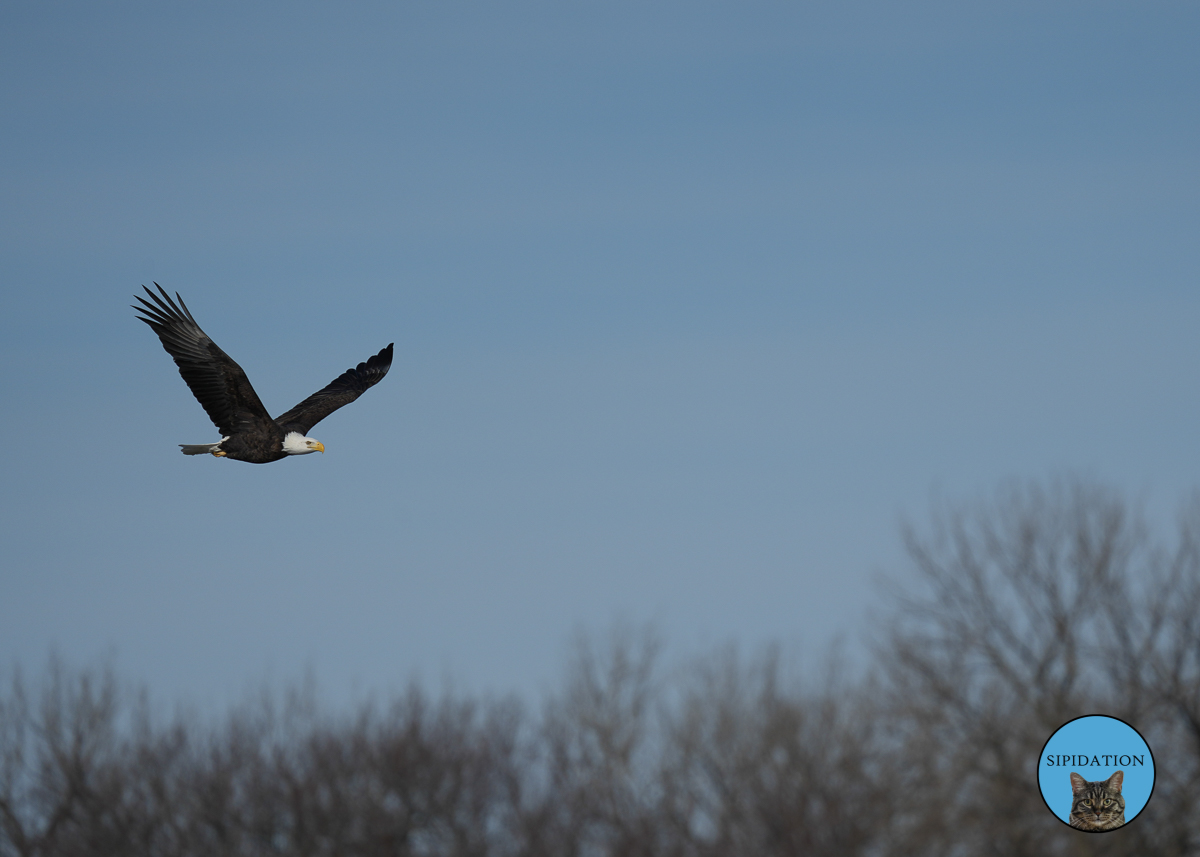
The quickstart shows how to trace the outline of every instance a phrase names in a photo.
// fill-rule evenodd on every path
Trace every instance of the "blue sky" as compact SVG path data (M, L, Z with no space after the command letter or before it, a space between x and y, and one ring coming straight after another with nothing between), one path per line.
M800 3L8 4L0 9L0 361L6 456L0 491L0 659L36 668L53 649L77 664L104 658L171 698L231 699L264 677L292 678L309 667L334 697L399 686L413 674L473 689L536 691L554 683L573 629L652 620L680 652L731 639L751 647L776 640L804 651L869 630L879 571L904 575L898 521L922 517L932 495L975 498L1005 481L1079 472L1142 497L1163 521L1196 484L1200 347L1200 11L1191 3ZM313 430L328 453L260 467L180 455L176 446L217 437L161 347L128 306L151 280L181 293L206 331L246 369L269 410L279 413L393 340L397 358L387 381Z

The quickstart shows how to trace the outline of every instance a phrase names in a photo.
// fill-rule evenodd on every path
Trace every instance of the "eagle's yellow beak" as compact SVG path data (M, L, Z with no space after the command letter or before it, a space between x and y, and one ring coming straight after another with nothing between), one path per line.
M314 448L324 454L325 449L324 444L319 441L315 443Z

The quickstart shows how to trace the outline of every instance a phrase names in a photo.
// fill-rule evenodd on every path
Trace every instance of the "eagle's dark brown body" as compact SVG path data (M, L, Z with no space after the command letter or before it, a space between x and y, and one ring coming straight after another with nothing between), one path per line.
M252 463L269 463L287 457L283 449L284 432L276 428L269 432L233 435L219 444L219 449L227 458Z
M357 398L386 375L392 362L393 343L368 360L345 372L324 388L277 418L270 417L241 367L219 348L199 327L177 293L178 304L156 283L161 296L145 289L153 303L139 296L142 307L134 307L144 315L137 317L152 328L176 363L182 377L223 436L219 444L181 445L185 454L211 453L217 456L253 463L271 463L293 454L323 451L323 444L304 436L319 421Z

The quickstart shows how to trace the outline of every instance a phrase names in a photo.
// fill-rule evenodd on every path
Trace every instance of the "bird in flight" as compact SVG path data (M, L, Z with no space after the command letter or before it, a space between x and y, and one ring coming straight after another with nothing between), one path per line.
M179 367L178 371L223 437L219 442L193 445L180 444L184 455L206 454L263 465L294 455L325 451L321 441L305 436L313 426L378 383L388 373L392 360L394 342L277 418L272 420L241 367L210 339L198 325L177 292L178 304L155 282L161 297L143 286L153 303L135 295L143 306L133 308L143 314L136 317L150 326Z

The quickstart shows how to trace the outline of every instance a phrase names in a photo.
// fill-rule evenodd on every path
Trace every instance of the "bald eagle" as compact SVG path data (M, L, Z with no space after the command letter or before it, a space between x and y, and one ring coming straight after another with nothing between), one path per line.
M156 282L161 297L143 286L153 303L135 295L143 306L133 308L143 314L136 317L150 326L179 368L180 374L223 437L217 444L180 445L184 455L211 454L215 456L253 463L269 463L290 456L324 451L324 444L305 435L315 424L358 397L386 376L392 361L394 342L366 361L357 365L276 419L270 417L241 367L211 340L198 325L177 292L178 306Z

